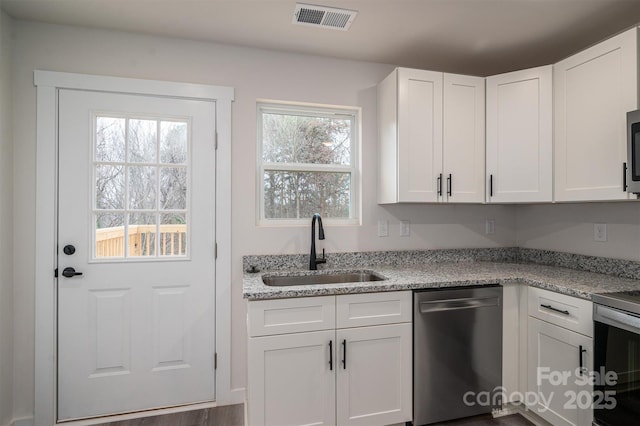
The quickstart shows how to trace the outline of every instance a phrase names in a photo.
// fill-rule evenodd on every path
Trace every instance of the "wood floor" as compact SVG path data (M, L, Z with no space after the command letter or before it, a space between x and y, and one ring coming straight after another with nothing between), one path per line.
M187 412L142 418L130 420L105 423L97 426L244 426L244 404L225 406L208 409L189 411Z
M142 418L138 419L105 423L99 426L244 426L244 407L242 403L238 405L226 406L203 410L196 410L188 412ZM506 416L494 418L490 415L483 415L436 424L431 426L532 426L533 424L522 416L518 414L515 414Z
M519 414L513 414L511 415L493 418L490 414L486 415L477 416L456 420L435 424L431 426L533 426L534 424Z

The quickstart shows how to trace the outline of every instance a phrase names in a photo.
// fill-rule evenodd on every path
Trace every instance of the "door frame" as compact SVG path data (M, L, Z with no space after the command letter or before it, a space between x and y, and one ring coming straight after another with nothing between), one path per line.
M215 404L220 405L244 402L244 390L231 390L231 156L231 105L234 100L234 88L208 85L35 70L34 75L37 96L36 153L36 173L35 326L35 404L34 421L36 425L57 425L57 384L56 380L57 350L57 292L54 272L57 262L57 243L58 93L60 89L70 89L157 96L216 102L216 141L211 142L217 144L216 159L216 222L215 226L217 250L215 274L215 349L217 356L217 368L215 372Z

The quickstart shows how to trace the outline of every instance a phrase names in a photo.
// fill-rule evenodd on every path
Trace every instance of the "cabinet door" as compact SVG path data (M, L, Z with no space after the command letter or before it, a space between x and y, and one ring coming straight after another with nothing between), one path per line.
M541 67L488 77L486 81L487 89L486 113L487 123L486 163L487 167L487 201L492 202L543 202L552 200L552 66Z
M633 28L558 63L554 65L555 153L555 201L602 200L628 199L628 195L623 187L623 164L626 160L626 112L637 109L638 102L637 29Z
M337 366L335 355L335 331L321 331L305 333L250 338L248 350L248 425L270 425L277 426L309 424L318 425L335 425L335 370ZM329 360L333 361L332 367Z
M338 346L337 395L337 423L341 425L355 425L370 426L403 423L412 419L412 328L411 323L344 329L336 331Z
M398 202L438 202L439 184L438 176L442 173L442 73L400 68L398 72L398 126L397 130L398 138Z
M581 363L591 372L593 362L592 339L582 335L537 319L529 316L528 323L528 329L529 351L527 365L528 375L528 391L527 400L528 408L532 409L540 416L554 425L590 425L592 421L592 411L591 407L593 386L578 383L585 378L575 373ZM531 400L535 395L536 401Z
M444 74L443 103L444 108L443 145L443 198L449 202L464 203L479 203L484 201L485 151L485 78L451 74Z

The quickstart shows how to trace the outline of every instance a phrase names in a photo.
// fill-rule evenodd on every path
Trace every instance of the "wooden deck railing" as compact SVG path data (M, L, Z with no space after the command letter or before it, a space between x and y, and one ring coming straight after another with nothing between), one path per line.
M129 251L128 256L132 257L149 256L155 256L156 225L128 225L128 243ZM186 236L187 224L165 224L160 225L159 256L178 256L186 254ZM96 230L96 257L123 257L124 251L124 226L103 228Z

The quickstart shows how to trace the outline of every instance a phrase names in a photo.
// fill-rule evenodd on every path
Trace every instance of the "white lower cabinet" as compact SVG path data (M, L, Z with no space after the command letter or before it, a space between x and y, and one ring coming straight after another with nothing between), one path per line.
M528 408L555 426L572 425L591 425L593 413L591 407L593 396L593 386L589 384L589 375L593 368L593 355L592 324L584 324L591 321L591 313L586 307L590 306L591 302L538 289L529 288L528 348L527 361L527 394L525 400ZM546 313L537 311L532 300L542 300ZM558 322L564 324L574 324L567 328L557 325ZM575 306L575 310L571 310L570 305ZM539 316L547 316L544 321ZM589 335L582 334L577 330L582 331ZM572 316L575 321L568 321Z
M321 303L309 303L321 298L304 298L249 302L248 393L248 423L253 426L268 425L386 425L406 422L412 420L412 346L411 291L323 297ZM285 316L287 320L275 322L276 326L295 323L299 327L318 327L320 320L328 330L269 335L264 335L264 312L277 313L278 318ZM309 306L328 306L333 301L337 307L337 330L332 322L321 320L322 315L310 315L309 312L326 312L326 308L309 311ZM372 325L341 328L341 325L368 324ZM303 314L298 322L295 318L296 311Z
M335 342L335 331L318 331L320 332L299 333L261 337L249 339L248 355L250 384L248 390L249 412L250 425L335 425L335 374L330 368L329 342ZM335 346L333 350L335 356Z
M343 353L338 355L339 363L337 371L337 425L387 425L411 420L412 412L412 323L398 324L338 330L336 334L340 349Z

